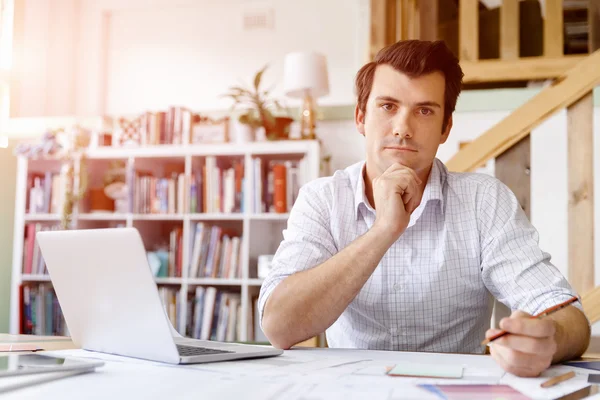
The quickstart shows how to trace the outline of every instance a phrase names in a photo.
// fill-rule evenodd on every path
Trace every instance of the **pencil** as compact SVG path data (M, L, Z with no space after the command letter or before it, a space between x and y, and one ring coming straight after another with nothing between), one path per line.
M575 296L564 302L549 308L536 315L530 318L538 318L538 319L553 313L565 307L574 302L580 300ZM486 345L499 338L511 332L508 332L503 330L488 339L483 340L481 344Z
M566 373L552 378L544 382L540 385L543 388L548 388L553 386L557 384L572 378L576 376L574 371L571 371Z

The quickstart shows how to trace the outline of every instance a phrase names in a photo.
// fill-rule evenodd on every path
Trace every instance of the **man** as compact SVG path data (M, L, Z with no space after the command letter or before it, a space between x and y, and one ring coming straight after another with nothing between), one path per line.
M355 112L356 126L366 142L366 160L304 186L291 212L284 238L274 258L272 271L262 286L259 301L263 330L273 345L285 349L326 330L329 346L392 350L482 353L481 341L497 332L488 328L494 297L515 311L500 322L500 327L510 333L490 344L491 355L506 371L522 376L537 376L551 364L581 355L589 344L590 326L578 302L542 319L526 318L575 295L572 288L550 261L550 256L539 249L537 232L528 221L512 192L499 181L486 175L450 173L435 156L439 145L447 141L452 125L452 116L460 90L463 74L457 60L443 42L401 41L380 51L374 60L359 71L356 78L358 102Z

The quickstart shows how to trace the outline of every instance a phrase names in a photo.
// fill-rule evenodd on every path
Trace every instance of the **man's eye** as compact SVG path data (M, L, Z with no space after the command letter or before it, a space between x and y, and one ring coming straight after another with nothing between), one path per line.
M426 116L434 114L433 113L433 111L431 109L427 108L420 108L419 110L419 114Z
M388 111L392 111L394 109L394 105L390 103L386 103L381 106L384 110Z

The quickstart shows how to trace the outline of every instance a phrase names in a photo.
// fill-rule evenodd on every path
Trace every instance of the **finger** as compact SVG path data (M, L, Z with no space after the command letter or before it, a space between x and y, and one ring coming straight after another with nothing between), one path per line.
M512 316L508 318L503 318L500 322L500 328L508 332L525 336L529 336L541 338L548 337L553 337L556 331L555 323L552 319L546 318L547 319L525 318L516 318Z
M418 182L415 178L409 171L405 170L398 170L392 172L386 176L386 179L390 179L400 185L404 191L408 191L412 193L417 193L419 186Z
M386 170L383 175L391 174L395 172L401 171L405 171L409 173L413 176L413 178L417 181L419 185L422 184L422 181L414 170L399 163L395 163L386 169Z
M521 362L515 362L519 357L518 353L494 344L491 346L491 354L493 359L507 372L517 376L526 377L536 377L547 368L540 363L539 366L537 361L530 362L529 364Z
M550 358L555 354L557 347L556 342L553 337L541 338L537 338L513 334L510 334L495 340L495 343L501 346L515 350L527 354L531 354L543 356L544 355Z
M406 206L405 209L411 214L418 206L420 202L420 197L421 197L415 182L413 180L407 191L403 200L404 200Z
M416 194L411 197L409 202L407 206L407 211L410 213L414 212L419 205L421 201L421 197L417 194Z
M516 310L512 312L510 317L513 318L530 318L534 317L532 315L520 310Z
M537 372L540 372L549 367L553 358L546 354L532 354L526 353L504 346L500 343L493 342L492 346L503 358L508 364L514 367L533 370Z
M502 332L502 330L491 328L487 330L485 335L486 339L488 339L501 332Z

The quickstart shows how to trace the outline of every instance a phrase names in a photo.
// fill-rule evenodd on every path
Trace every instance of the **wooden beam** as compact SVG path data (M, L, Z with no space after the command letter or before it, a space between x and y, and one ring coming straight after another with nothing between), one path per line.
M584 293L581 297L581 301L583 306L584 312L588 318L591 324L600 321L600 286L588 292Z
M589 52L591 53L596 50L600 49L600 2L589 0L588 3L588 15L589 37Z
M552 85L545 88L539 93L500 122L476 139L464 149L447 162L447 167L453 171L472 171L480 165L501 154L525 137L537 126L557 111L569 106L593 90L596 85L600 84L600 49L587 57L566 73L560 76Z
M483 60L476 62L461 61L460 64L465 76L464 75L463 83L478 83L483 82L506 81L538 80L551 79L558 77L585 59L586 55L568 55L560 58L530 57L525 57L512 60Z
M505 60L517 59L519 56L519 0L504 0L503 1L500 7L500 57Z
M593 152L594 148L593 127L593 96L591 91L567 109L568 161L568 188L569 192L568 215L568 238L569 258L568 271L569 281L578 293L584 293L594 288L594 217Z
M408 0L409 7L410 13L410 19L409 23L410 27L410 38L414 40L420 39L420 10L418 6L418 0Z
M385 23L386 23L385 30L385 46L392 44L396 42L396 0L386 0Z
M438 39L438 0L420 0L418 4L420 23L419 39L433 41Z
M475 61L479 59L479 41L478 18L478 10L479 0L461 0L459 7L459 57L461 61Z
M379 50L386 46L386 4L387 0L371 0L370 36L370 60L372 60Z
M408 19L406 5L405 6L406 0L396 0L396 9L395 7L396 15L396 22L395 20L396 25L395 29L396 37L396 41L408 39L408 30L407 23Z
M564 45L563 28L563 0L545 0L544 36L544 57L560 57L564 54L563 49Z

